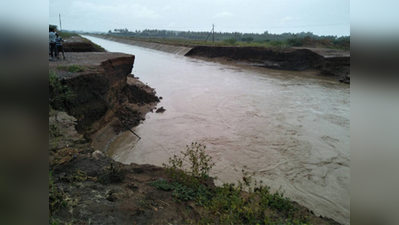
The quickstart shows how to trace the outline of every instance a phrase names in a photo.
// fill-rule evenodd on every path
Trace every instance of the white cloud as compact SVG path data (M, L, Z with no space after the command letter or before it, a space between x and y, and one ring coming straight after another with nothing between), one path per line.
M173 23L168 24L167 27L174 27L175 25L175 23L171 22Z
M233 16L233 14L229 12L223 12L219 13L212 17L215 18L229 18Z

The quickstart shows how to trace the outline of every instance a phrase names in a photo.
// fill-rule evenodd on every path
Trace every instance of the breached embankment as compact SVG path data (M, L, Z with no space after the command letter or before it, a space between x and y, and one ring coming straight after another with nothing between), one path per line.
M195 57L212 58L214 59L219 58L236 61L243 62L250 65L274 69L299 71L310 70L314 70L318 71L318 75L325 76L329 76L338 79L342 79L350 75L350 56L342 52L335 50L325 50L306 48L289 48L285 49L279 48L243 47L226 47L204 46L195 46L185 56Z
M140 105L148 104L159 101L155 94L145 90L134 83L128 81L132 79L137 80L130 76L133 66L134 60L134 56L120 53L90 53L68 53L66 60L55 63L50 63L49 68L55 72L77 97L65 103L66 111L77 119L77 130L82 133L91 134L103 127L116 117L108 105L109 104L115 112L125 114L132 110L127 110L131 104ZM79 66L80 71L70 72L68 68L73 68ZM137 125L137 121L129 123Z

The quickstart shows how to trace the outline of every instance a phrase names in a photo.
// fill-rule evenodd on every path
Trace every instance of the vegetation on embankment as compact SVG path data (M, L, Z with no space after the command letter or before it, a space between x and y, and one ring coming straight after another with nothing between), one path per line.
M212 40L208 40L206 43L204 40L197 40L181 38L172 38L174 37L166 38L147 37L137 36L128 36L114 33L110 34L95 34L105 36L116 37L124 39L155 43L168 45L189 47L202 46L238 47L259 47L266 48L275 47L282 48L299 47L322 48L331 49L350 50L350 38L340 39L336 40L328 39L315 39L307 36L302 38L296 37L287 39L279 40L258 40L256 41L249 38L237 39L233 38L212 42Z
M296 47L314 47L338 49L350 50L350 36L345 36L339 37L332 35L316 35L310 32L290 33L274 34L266 31L262 33L221 32L215 32L214 35L210 32L198 31L180 31L158 30L152 30L148 29L142 30L130 31L126 29L115 29L108 31L108 35L123 37L128 37L137 39L141 39L144 41L153 41L172 44L183 43L190 46L204 45L215 46L233 46L262 47L283 47L287 46ZM207 39L206 43L203 42ZM216 41L213 43L213 39Z
M284 196L284 192L278 191L274 193L270 193L270 188L262 183L255 180L251 174L243 170L243 175L242 179L236 183L226 183L219 187L215 187L209 184L209 172L215 164L212 159L205 151L206 147L198 143L192 143L186 150L181 156L174 155L164 167L168 176L168 180L160 179L149 183L154 186L163 191L172 191L172 195L178 202L187 201L193 201L198 206L197 211L200 215L201 220L188 220L187 223L196 224L299 224L303 225L312 223L323 224L326 222L316 217Z
M61 110L65 110L66 106L65 105L66 102L74 99L77 96L66 86L65 82L61 82L60 78L58 77L54 71L50 70L49 73L49 109Z
M100 152L82 145L73 145L52 153L50 161L49 186L49 224L97 224L101 223L110 224L223 224L284 224L289 225L326 224L339 224L334 221L316 216L305 208L285 197L283 192L272 193L269 187L253 179L249 173L243 171L243 178L235 184L226 184L217 188L213 183L213 179L208 176L213 165L212 158L205 153L205 146L193 142L181 155L170 158L168 163L163 168L147 165L140 165L134 164L124 165L114 161Z
M55 25L51 25L50 23L49 28L50 28L56 29L55 30L64 41L62 44L65 52L106 52L106 50L102 47L94 43L87 39L82 37L78 34L73 32L63 31L58 30L57 26Z
M102 47L94 43L89 40L78 35L76 35L65 38L61 35L62 38L64 38L65 42L63 42L64 51L67 52L106 52L106 50Z

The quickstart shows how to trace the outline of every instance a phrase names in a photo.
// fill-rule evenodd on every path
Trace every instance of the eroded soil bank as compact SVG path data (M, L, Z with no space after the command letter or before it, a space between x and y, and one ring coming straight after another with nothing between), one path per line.
M330 76L348 83L350 82L349 76L350 72L350 57L348 52L337 50L306 48L272 48L250 47L226 47L204 46L196 46L186 54L186 56L210 58L223 58L229 60L244 62L250 65L274 69L298 71L313 70L319 71L318 75Z
M62 79L62 83L68 86L77 98L65 102L65 107L68 113L78 119L77 130L82 133L91 134L98 130L114 119L114 111L120 114L133 113L128 110L129 106L134 111L138 111L140 106L160 101L149 87L146 88L131 75L134 61L134 56L120 53L102 53L67 53L67 60L61 60L57 62L50 62L49 66L50 70L54 70L58 76ZM139 124L135 122L130 122L132 126Z

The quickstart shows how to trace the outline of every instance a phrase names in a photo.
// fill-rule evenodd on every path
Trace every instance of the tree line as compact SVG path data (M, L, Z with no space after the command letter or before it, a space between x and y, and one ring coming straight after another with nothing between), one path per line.
M215 41L240 42L245 42L249 43L253 42L257 43L276 42L284 42L291 46L303 46L309 44L310 42L328 45L334 45L341 46L345 48L350 48L350 36L345 36L339 37L335 35L318 35L308 32L292 33L288 32L280 34L275 34L264 31L266 32L260 33L225 32L215 32ZM192 40L205 40L209 34L209 32L201 31L181 31L165 30L149 29L130 31L126 29L119 29L109 30L107 34L118 36L149 38L181 39Z

